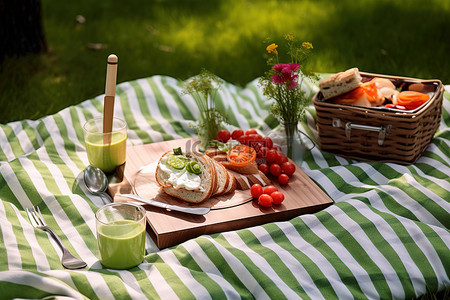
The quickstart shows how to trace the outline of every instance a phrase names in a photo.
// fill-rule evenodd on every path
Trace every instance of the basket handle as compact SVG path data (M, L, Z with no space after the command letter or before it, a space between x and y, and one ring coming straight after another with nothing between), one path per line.
M351 130L353 129L371 131L375 132L379 132L378 139L378 145L381 146L383 145L386 134L387 133L392 129L392 125L382 126L378 127L374 126L363 125L357 124L352 124L351 122L347 122L345 125L345 132L347 139L351 139ZM333 127L341 127L341 123L340 119L334 118L332 124Z

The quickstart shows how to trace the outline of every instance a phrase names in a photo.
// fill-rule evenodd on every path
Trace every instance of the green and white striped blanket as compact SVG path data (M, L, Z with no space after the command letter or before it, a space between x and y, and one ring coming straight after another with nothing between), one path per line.
M26 120L0 125L0 299L19 298L43 298L53 296L81 299L139 299L143 298L186 299L230 298L287 299L409 298L450 287L450 179L450 86L446 86L442 122L431 144L416 164L409 166L387 163L369 163L346 159L321 151L316 147L306 153L301 167L336 203L321 212L297 217L289 221L272 223L236 231L198 237L168 249L158 250L147 235L148 252L143 263L133 269L121 271L103 269L98 260L94 213L103 203L99 196L90 195L82 183L82 173L88 164L81 125L87 120L102 113L103 95L35 121ZM128 127L128 146L191 136L195 134L189 124L199 116L195 103L189 95L181 95L182 83L170 77L155 76L118 85L115 115L126 120ZM221 104L227 111L232 125L245 129L257 127L266 133L278 123L267 111L268 104L262 95L255 80L243 88L226 83L221 93ZM24 209L34 205L40 206L45 219L72 252L89 264L85 270L68 271L60 263L61 250L47 233L33 229ZM315 128L315 111L312 105L302 126L305 132L313 138L317 135ZM307 86L308 94L312 96L317 87Z

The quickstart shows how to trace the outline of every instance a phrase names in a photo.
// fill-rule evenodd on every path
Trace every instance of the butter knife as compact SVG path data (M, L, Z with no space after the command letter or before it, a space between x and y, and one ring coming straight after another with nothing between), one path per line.
M150 205L158 207L181 212L198 215L203 215L207 214L210 210L210 208L202 207L185 207L174 205L172 205L149 199L144 198L133 194L117 194L117 196L119 196L129 198Z

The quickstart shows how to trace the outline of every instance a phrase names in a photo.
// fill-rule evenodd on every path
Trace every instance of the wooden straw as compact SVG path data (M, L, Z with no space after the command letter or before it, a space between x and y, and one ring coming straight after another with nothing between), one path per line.
M107 66L106 80L105 93L104 103L103 120L103 133L108 133L112 132L113 119L114 109L114 105L116 85L117 70L118 62L118 58L115 54L108 55ZM111 141L111 135L104 134L104 143L108 145Z

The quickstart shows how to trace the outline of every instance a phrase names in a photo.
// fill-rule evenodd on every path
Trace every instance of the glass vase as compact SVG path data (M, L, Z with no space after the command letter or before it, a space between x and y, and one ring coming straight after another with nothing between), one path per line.
M268 135L273 141L273 142L281 147L281 151L289 158L293 160L298 166L303 162L303 157L306 151L311 149L315 146L307 145L310 144L302 139L302 135L304 135L298 128L298 121L290 121L288 122L282 121L279 128L271 131ZM306 135L305 136L309 141L310 139Z
M207 111L200 114L197 127L198 143L198 149L201 153L207 150L210 142L215 139L217 135L220 128L220 123L214 115L214 112Z

